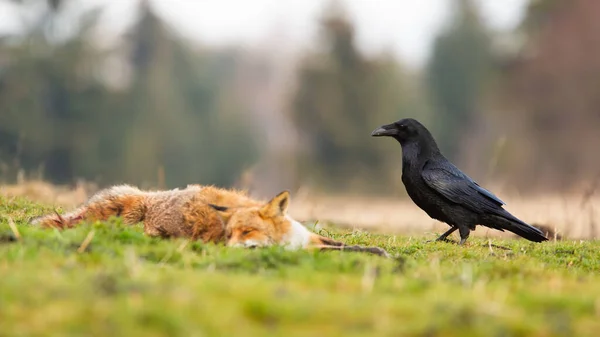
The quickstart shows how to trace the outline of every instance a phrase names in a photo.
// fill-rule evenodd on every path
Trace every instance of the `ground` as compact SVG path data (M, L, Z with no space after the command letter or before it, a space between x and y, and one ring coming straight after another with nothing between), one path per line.
M507 336L593 336L600 328L600 241L562 241L537 244L523 240L471 238L465 247L447 243L425 243L434 235L410 236L376 234L345 229L327 229L320 233L352 244L377 245L386 249L395 257L390 259L357 253L288 251L278 248L247 250L180 240L164 240L145 237L140 226L126 227L117 221L89 224L67 231L42 230L27 225L27 218L52 210L21 198L0 198L0 335L5 336L250 336Z

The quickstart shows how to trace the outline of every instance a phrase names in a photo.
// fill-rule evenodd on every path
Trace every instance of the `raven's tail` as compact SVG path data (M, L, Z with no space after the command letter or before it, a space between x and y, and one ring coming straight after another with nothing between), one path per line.
M503 216L491 215L490 218L490 222L493 223L493 227L501 228L501 229L510 231L511 232L530 241L537 242L541 242L549 240L543 233L542 231L520 220L509 213L505 211Z

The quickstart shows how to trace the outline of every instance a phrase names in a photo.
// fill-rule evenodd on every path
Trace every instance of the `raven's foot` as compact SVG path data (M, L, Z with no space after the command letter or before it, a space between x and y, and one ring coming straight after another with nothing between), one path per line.
M468 227L464 226L459 228L460 240L459 245L463 246L466 242L470 235L470 231L471 231Z
M433 240L427 240L426 243L437 242L446 242L450 243L457 244L457 242L453 240L451 240L445 237L438 237L437 239Z
M427 243L435 241L441 241L450 242L454 243L455 242L448 239L446 238L450 235L459 228L456 226L451 226L451 228L440 236L435 240L431 240L427 241Z

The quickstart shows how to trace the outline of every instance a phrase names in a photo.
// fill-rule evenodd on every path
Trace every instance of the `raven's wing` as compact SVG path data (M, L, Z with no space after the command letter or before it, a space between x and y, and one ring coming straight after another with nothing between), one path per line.
M445 161L428 161L424 166L421 175L426 184L441 196L452 202L480 215L494 215L498 217L493 221L487 221L482 225L503 231L508 230L530 240L539 242L546 240L542 232L538 229L527 224L514 216L502 208L503 202L489 191L483 188L449 162Z
M449 162L436 163L429 160L424 167L421 175L427 185L434 190L450 201L461 205L477 213L484 213L489 212L497 214L505 203L489 191L483 188L461 171Z

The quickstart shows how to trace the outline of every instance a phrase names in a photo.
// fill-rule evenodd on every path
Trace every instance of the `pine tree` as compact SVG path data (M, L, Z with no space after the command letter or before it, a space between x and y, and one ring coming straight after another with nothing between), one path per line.
M489 34L481 22L475 4L470 0L455 0L454 5L455 13L451 19L450 24L435 40L431 57L427 67L427 80L436 113L435 123L433 129L438 139L441 149L450 158L456 159L463 138L469 136L469 131L473 126L472 122L481 111L481 100L485 93L492 66L492 59Z

